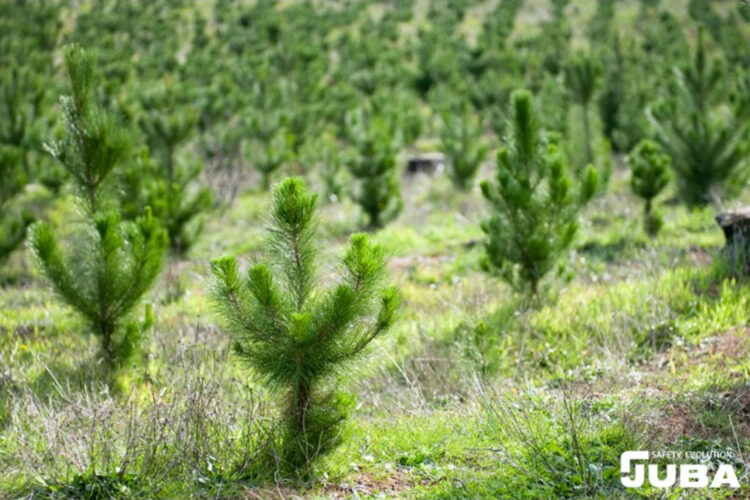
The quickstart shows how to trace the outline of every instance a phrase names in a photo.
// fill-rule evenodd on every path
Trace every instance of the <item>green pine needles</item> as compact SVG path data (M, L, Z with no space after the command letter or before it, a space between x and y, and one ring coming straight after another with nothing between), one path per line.
M213 206L213 197L210 189L196 182L203 170L203 163L196 160L189 160L178 155L180 148L190 139L197 125L198 115L192 108L182 101L183 91L170 82L156 86L142 96L143 112L139 119L140 126L148 141L151 159L141 166L138 204L129 212L141 215L143 206L150 205L155 216L161 220L167 229L172 255L183 256L196 241L202 229L201 215Z
M497 153L497 176L495 182L481 182L482 193L489 204L490 217L481 224L486 235L484 268L495 271L516 289L536 294L541 280L556 266L562 271L560 259L570 246L577 231L579 210L596 192L598 184L597 172L590 166L574 175L557 137L540 135L530 92L518 89L511 96L511 131L505 146Z
M443 126L440 131L441 147L448 160L448 174L456 187L465 190L471 187L477 172L488 152L488 147L482 140L482 125L480 120L467 109L462 115L458 116L447 115L443 117Z
M354 201L358 203L368 218L368 228L373 229L381 228L399 214L403 207L399 175L396 161L399 140L393 126L384 114L360 111L347 116L347 133L357 152L349 163L349 169L356 182L357 186L352 194Z
M60 297L86 320L91 331L100 338L102 357L110 368L121 365L135 352L143 326L128 320L129 314L148 290L159 273L167 243L166 233L149 212L132 222L122 222L113 200L106 197L105 186L114 170L126 160L129 144L110 114L99 107L92 96L98 82L94 74L94 61L90 54L79 48L73 47L66 50L65 59L71 94L61 99L67 132L62 142L51 145L50 149L70 174L76 185L83 208L83 226L70 246L69 252L64 252L49 226L43 222L34 223L30 231L30 243L42 271Z
M317 271L317 244L316 195L310 194L299 178L288 178L274 188L267 249L268 264L255 264L241 279L234 257L225 257L214 260L210 266L216 278L215 303L227 329L232 334L234 351L240 359L270 386L286 396L281 457L287 466L294 468L306 467L316 457L334 447L338 440L338 425L345 417L344 399L335 392L335 377L347 362L357 357L369 343L388 329L400 302L397 288L385 286L385 256L382 248L371 243L365 234L352 234L345 253L338 282L327 290L319 290L314 286L323 278Z
M658 234L663 224L663 219L661 215L653 206L653 201L663 190L669 182L670 178L669 172L671 161L668 155L664 154L658 144L653 141L645 139L640 141L628 156L628 161L630 165L632 174L631 181L631 189L638 196L644 200L644 229L649 236L654 237Z
M565 85L573 100L581 106L585 145L585 160L587 164L593 163L594 159L592 148L592 138L589 114L590 104L596 91L600 74L600 69L594 58L587 54L579 53L573 55L568 62L564 69Z
M27 226L33 221L32 216L26 211L14 206L13 201L24 188L26 183L27 177L23 159L23 151L19 148L13 146L0 144L0 178L2 182L0 186L0 212L2 216L0 220L0 263L4 261L14 249L20 245L24 238Z
M648 109L648 117L658 141L672 160L672 167L677 183L679 197L689 206L704 206L719 197L730 197L736 195L745 185L747 178L746 142L750 125L740 106L735 110L720 99L721 87L727 75L722 65L715 62L710 65L705 52L702 27L700 28L693 63L685 68L675 68L669 98Z

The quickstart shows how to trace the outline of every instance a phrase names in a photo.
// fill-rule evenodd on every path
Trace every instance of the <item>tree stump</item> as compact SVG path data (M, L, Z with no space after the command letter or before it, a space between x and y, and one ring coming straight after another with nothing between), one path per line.
M726 242L724 250L724 254L730 264L737 269L741 269L746 274L750 274L750 206L746 206L719 214L714 218L725 234Z
M413 156L409 158L406 171L408 175L414 175L418 173L435 174L443 170L445 160L443 154L438 152L432 152Z

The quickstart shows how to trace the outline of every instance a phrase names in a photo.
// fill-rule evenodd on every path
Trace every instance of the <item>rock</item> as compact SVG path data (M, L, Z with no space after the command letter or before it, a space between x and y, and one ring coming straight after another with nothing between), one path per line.
M741 265L743 270L746 274L750 274L750 206L746 206L719 214L714 218L725 234L726 244L724 251L725 255L732 265Z
M414 175L418 173L435 174L441 172L444 167L445 159L443 154L438 152L430 152L410 157L407 166L407 175Z

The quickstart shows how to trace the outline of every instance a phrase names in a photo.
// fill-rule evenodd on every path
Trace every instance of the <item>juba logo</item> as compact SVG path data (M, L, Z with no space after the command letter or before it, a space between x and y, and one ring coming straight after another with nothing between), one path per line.
M717 456L713 453L672 451L668 452L658 452L653 455L648 451L626 451L621 456L621 483L627 488L635 488L642 487L647 480L650 485L657 488L669 488L676 484L683 488L718 488L722 487L737 488L741 487L732 464L725 463L719 463L714 474L709 471L709 466L705 463L668 463L664 469L654 463L645 464L640 462L656 459L698 460L705 461L712 458L731 458L735 455L721 452L727 456Z

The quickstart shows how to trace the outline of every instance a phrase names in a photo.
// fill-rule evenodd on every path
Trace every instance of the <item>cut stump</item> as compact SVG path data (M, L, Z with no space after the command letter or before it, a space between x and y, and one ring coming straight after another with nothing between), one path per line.
M434 152L430 153L425 153L413 156L409 158L406 171L408 175L414 175L418 173L435 174L440 172L443 170L445 159L443 154L438 152Z
M724 250L724 255L732 265L742 269L745 274L750 274L750 206L746 206L719 214L714 218L723 231L726 239L726 244Z

